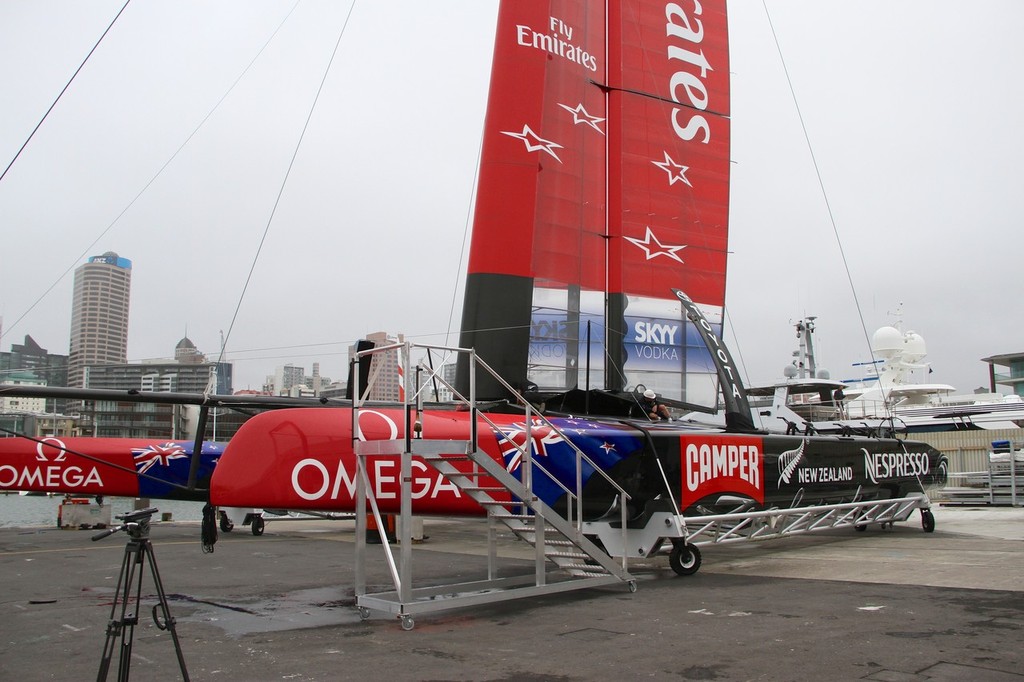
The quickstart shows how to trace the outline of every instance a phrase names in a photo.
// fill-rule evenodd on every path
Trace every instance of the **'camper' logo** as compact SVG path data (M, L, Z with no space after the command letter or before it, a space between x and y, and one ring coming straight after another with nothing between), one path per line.
M728 494L752 498L762 504L764 499L762 439L757 437L733 437L723 436L697 439L686 437L681 440L682 460L682 497L685 506L712 494Z

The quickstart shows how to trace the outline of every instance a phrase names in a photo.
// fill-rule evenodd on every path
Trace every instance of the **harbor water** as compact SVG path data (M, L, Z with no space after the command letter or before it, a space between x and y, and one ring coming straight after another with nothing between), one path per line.
M63 496L33 495L20 495L16 493L0 494L0 527L56 527L58 508L63 500ZM169 513L173 521L201 521L203 503L190 501L152 500L149 506L156 507L159 511L158 519ZM104 499L104 504L111 505L112 516L132 511L135 507L135 498L109 497ZM91 504L95 504L95 500L91 500Z

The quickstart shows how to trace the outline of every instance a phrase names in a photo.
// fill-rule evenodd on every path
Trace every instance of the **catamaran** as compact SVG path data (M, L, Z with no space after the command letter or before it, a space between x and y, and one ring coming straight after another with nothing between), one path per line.
M503 2L500 6L459 345L424 349L459 357L454 405L429 405L424 399L425 386L444 379L436 368L411 363L411 345L363 349L353 363L353 401L264 412L245 423L221 453L204 450L203 443L160 443L156 456L140 452L155 444L13 439L0 443L0 487L119 495L140 495L140 481L158 480L177 465L189 472L175 477L173 495L203 497L221 506L411 514L488 515L539 547L539 554L585 582L629 579L628 571L610 557L652 556L669 540L671 567L683 574L699 567L698 537L714 527L716 539L765 538L778 531L891 523L919 510L926 531L934 528L925 492L946 482L946 457L926 444L892 438L768 433L755 427L742 383L722 338L728 239L730 116L728 39L724 0L698 2L553 0ZM401 404L376 404L366 399L363 361L379 352L401 353L405 359L405 397ZM647 419L637 399L649 389L673 407L726 405L721 429ZM563 536L559 541L544 540L546 523ZM411 614L406 593L397 613Z

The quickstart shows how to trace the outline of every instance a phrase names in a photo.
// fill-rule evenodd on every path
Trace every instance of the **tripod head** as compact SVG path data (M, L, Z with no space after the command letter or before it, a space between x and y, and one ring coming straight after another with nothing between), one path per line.
M91 541L97 541L120 531L126 531L132 540L137 540L149 538L150 520L151 516L159 511L155 506L117 515L115 518L124 522L116 527L107 529L91 537Z

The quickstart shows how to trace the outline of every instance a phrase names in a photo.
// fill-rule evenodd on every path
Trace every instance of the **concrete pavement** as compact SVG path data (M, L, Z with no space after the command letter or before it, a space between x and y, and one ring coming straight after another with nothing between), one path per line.
M150 536L192 680L602 680L639 678L685 680L1024 680L1024 654L1020 645L1024 625L1024 511L1011 509L968 510L936 507L937 531L926 535L914 519L891 530L833 531L761 544L705 547L702 571L691 577L676 577L663 558L638 567L639 589L635 594L617 586L418 616L414 631L402 631L394 618L378 613L361 622L353 606L353 535L351 522L269 522L263 537L237 531L222 535L213 554L201 553L197 523L155 523ZM48 529L0 529L0 679L41 680L96 676L126 538L123 533L92 543L91 532ZM427 541L415 548L415 577L424 583L479 579L485 570L482 521L427 520ZM144 579L142 619L135 630L132 671L139 680L181 680L170 636L148 616L156 598L148 572ZM500 546L502 573L529 572L532 550L507 538ZM369 580L384 590L391 586L379 546Z

